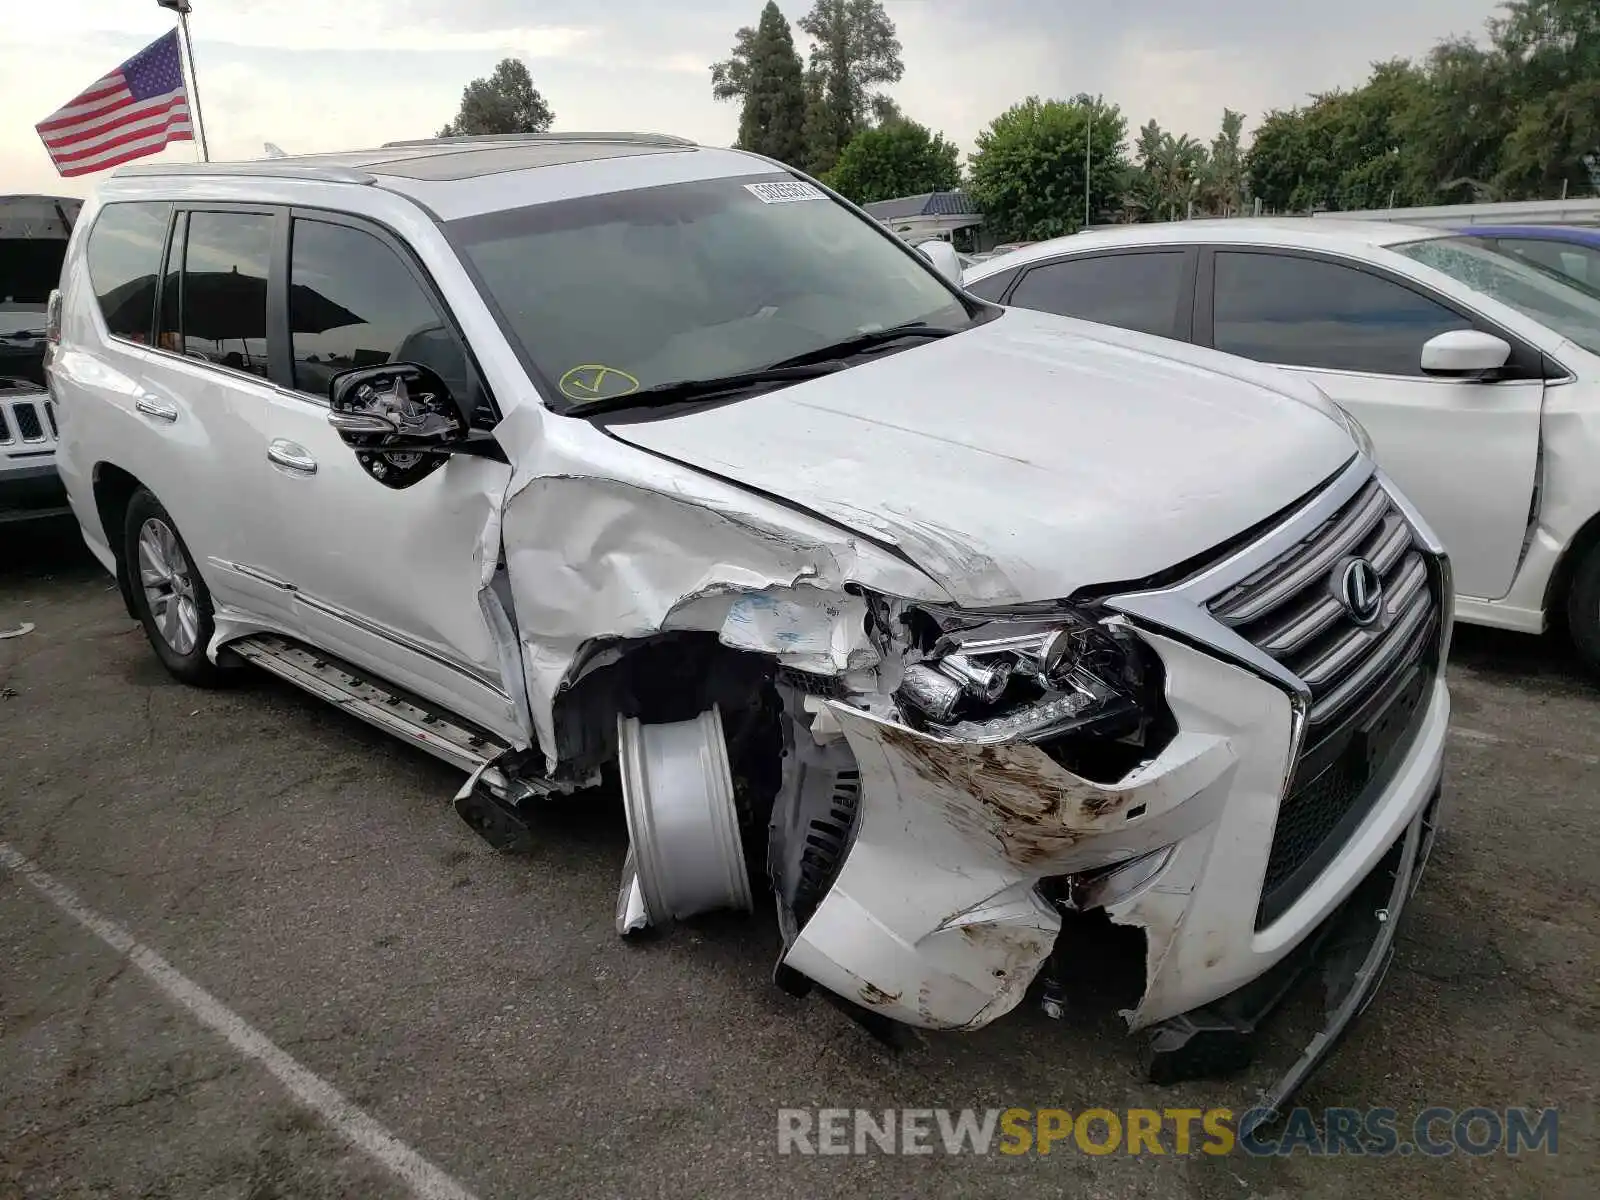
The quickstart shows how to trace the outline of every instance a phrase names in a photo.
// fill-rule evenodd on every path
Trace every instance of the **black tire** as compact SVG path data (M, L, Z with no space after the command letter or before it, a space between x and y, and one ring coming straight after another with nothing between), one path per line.
M195 686L215 687L225 683L228 673L208 660L206 652L215 628L212 604L208 589L171 517L151 492L141 487L132 495L125 516L123 550L135 612L157 656L176 679Z
M1600 544L1589 548L1575 566L1566 598L1566 617L1569 634L1581 660L1591 673L1600 675Z

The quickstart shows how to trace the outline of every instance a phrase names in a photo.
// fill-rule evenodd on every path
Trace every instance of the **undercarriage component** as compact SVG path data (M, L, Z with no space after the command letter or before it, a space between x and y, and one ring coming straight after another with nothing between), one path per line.
M532 832L514 804L495 795L477 780L473 780L457 794L454 803L455 811L476 833L497 850L523 854L532 848L533 840Z
M618 904L618 933L625 933L654 924L724 908L749 911L753 905L738 824L733 785L719 707L714 706L691 720L649 725L633 717L618 718L618 759L631 845Z

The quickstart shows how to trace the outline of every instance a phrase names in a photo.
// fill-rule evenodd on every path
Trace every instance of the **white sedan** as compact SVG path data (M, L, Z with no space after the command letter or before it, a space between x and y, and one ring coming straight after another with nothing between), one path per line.
M1564 622L1588 666L1600 672L1600 296L1443 230L1376 222L1284 218L1179 222L1086 233L1031 246L975 266L963 275L967 289L987 299L1173 338L1282 367L1312 380L1369 431L1380 463L1437 531L1452 559L1461 620L1534 633Z

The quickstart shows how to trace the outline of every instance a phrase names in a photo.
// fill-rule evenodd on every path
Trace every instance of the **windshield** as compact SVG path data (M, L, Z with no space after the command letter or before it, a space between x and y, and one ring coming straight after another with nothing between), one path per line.
M709 180L586 197L464 219L449 224L450 238L470 261L498 312L503 329L529 366L561 395L551 403L564 411L649 388L757 371L878 330L918 323L953 330L973 324L971 313L931 269L887 234L815 188L783 174Z
M1485 246L1471 238L1447 237L1395 245L1392 249L1448 275L1562 334L1589 352L1600 354L1600 296Z

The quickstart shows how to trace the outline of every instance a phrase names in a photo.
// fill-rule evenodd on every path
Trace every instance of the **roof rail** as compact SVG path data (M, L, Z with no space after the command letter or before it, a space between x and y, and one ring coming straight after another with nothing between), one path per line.
M268 160L233 162L140 164L120 167L113 173L116 178L186 175L215 176L248 176L368 185L376 184L376 177L367 172L342 165L322 165L270 159Z
M548 132L544 133L519 133L476 135L454 135L442 137L394 141L383 143L383 149L435 146L468 145L478 143L504 144L554 142L615 142L665 146L691 147L698 145L694 141L673 135L639 132Z

